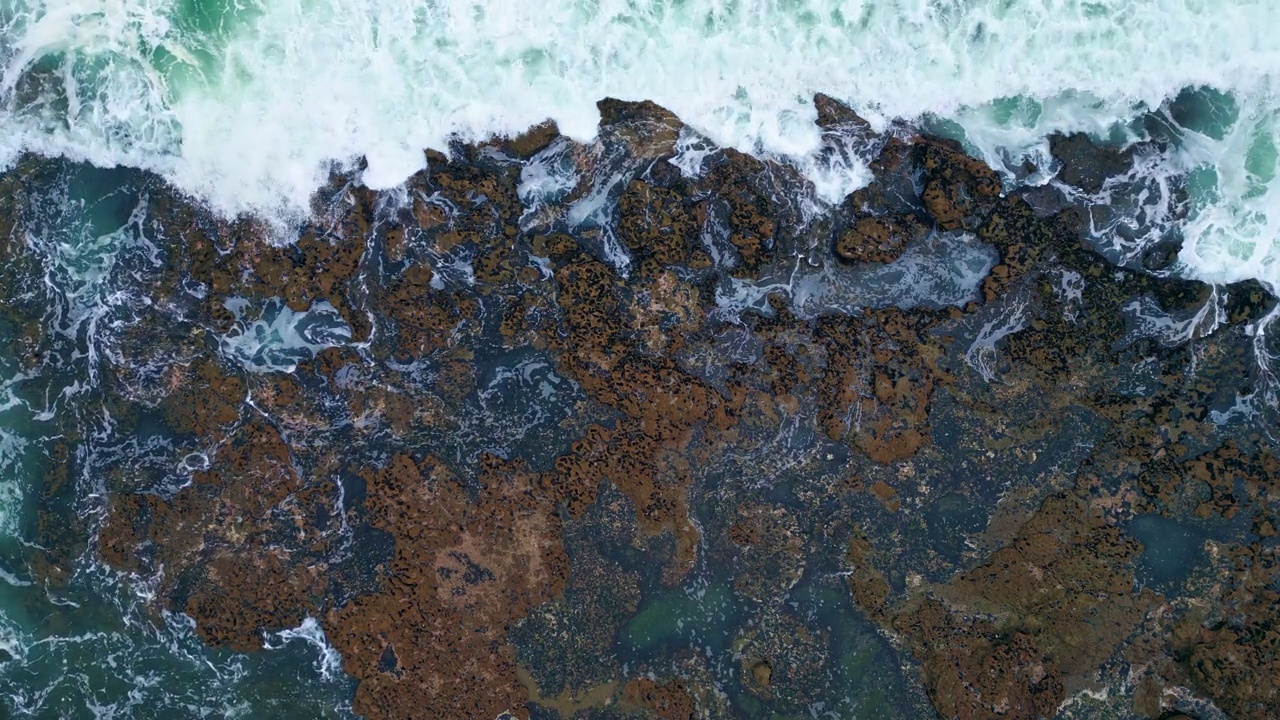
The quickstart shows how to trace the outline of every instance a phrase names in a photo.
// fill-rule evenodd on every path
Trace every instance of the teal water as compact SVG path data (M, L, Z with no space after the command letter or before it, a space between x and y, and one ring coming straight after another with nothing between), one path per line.
M196 636L186 616L155 613L147 603L147 583L124 583L118 574L102 566L84 546L101 511L101 467L120 449L95 441L94 430L111 421L93 387L100 354L112 352L112 334L130 319L132 300L128 288L151 264L148 241L136 211L140 189L137 173L56 162L23 208L34 230L31 240L48 282L34 276L31 290L47 308L43 322L52 341L43 348L45 360L26 370L11 351L16 325L0 318L0 408L0 677L0 707L12 717L54 718L267 717L348 717L353 687L317 629L310 625L269 638L271 650L254 656L211 651ZM85 528L40 527L36 504L74 503ZM69 473L59 493L42 497L52 487L45 474L62 467ZM87 433L71 456L59 455L59 441ZM51 573L36 564L47 556L59 567ZM39 543L60 544L42 553Z

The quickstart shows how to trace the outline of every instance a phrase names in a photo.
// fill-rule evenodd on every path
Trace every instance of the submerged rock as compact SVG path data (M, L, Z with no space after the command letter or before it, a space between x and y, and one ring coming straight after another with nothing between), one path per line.
M1069 135L1058 134L1050 137L1050 153L1061 165L1058 174L1059 180L1095 195L1101 191L1106 180L1123 174L1129 170L1134 155L1128 150L1096 143L1083 133L1074 133Z
M857 220L839 236L834 250L840 258L852 262L863 262L886 263L894 261L901 256L907 244L923 234L923 228L912 218L908 216L902 218L884 217L864 217Z

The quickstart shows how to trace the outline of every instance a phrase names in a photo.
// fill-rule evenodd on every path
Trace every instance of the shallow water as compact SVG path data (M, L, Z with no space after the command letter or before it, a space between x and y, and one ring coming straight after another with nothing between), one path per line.
M1155 514L1134 517L1129 532L1144 544L1145 549L1138 565L1139 578L1155 590L1163 592L1174 590L1198 568L1203 568L1209 559L1205 543L1212 535L1203 528L1187 520L1177 520Z

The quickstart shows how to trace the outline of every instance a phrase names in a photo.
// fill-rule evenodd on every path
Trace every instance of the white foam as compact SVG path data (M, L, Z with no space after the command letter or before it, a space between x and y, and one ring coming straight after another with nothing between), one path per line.
M1062 310L1064 319L1074 324L1077 320L1083 303L1083 295L1085 287L1084 277L1080 273L1070 270L1062 269L1061 272L1059 285L1054 288L1054 293L1062 305Z
M1269 178L1261 195L1252 189L1244 158L1253 137L1278 133L1273 84L1280 75L1280 47L1271 40L1280 22L1280 7L1268 2L1233 4L1154 0L1102 3L1079 0L1012 4L1001 0L751 0L627 1L519 3L503 0L252 0L242 3L201 3L201 11L222 18L200 26L179 12L190 4L168 0L19 0L0 31L0 162L24 149L156 170L226 213L255 212L284 221L306 213L311 194L334 164L367 158L366 184L391 187L425 163L423 148L446 148L449 139L514 134L550 116L570 137L590 139L598 121L593 102L603 96L655 100L719 144L793 158L815 179L820 200L836 199L867 177L855 161L833 165L816 161L822 144L810 98L818 90L850 102L876 125L929 113L956 119L987 159L1043 150L1044 137L1053 130L1110 131L1143 108L1155 108L1187 86L1210 85L1236 95L1243 117L1227 139L1185 149L1206 154L1220 171L1217 195L1194 216L1183 261L1195 275L1222 280L1251 276L1280 280L1273 240L1280 217L1280 188ZM1006 98L1027 98L1011 108Z
M522 167L516 193L531 214L545 203L557 202L570 192L579 182L579 177L570 152L570 144L562 139L557 139Z
M3 582L14 587L24 587L31 586L33 582L21 578L0 566L0 582Z
M270 301L255 320L249 321L247 317L248 300L239 299L227 302L227 307L236 315L236 328L218 339L222 352L239 361L248 371L256 373L293 372L298 362L327 348L347 344L351 338L350 329L337 310L327 301L316 302L306 312L296 312L277 300Z
M264 647L269 650L278 649L288 642L300 641L315 648L319 656L316 662L316 668L322 679L328 681L343 677L342 672L342 658L328 641L323 629L313 617L306 617L298 628L286 629L276 633L269 633L264 638Z
M981 283L996 261L995 253L970 234L934 235L909 245L898 259L888 264L874 263L862 264L851 268L841 264L814 270L799 262L791 276L794 311L803 316L812 316L827 312L850 313L861 307L935 307L960 306L978 298Z
M10 537L17 534L27 481L22 463L28 452L28 441L18 433L8 428L0 428L0 537ZM0 421L16 421L12 413L0 412Z
M997 371L999 358L998 343L1005 338L1019 331L1025 327L1029 319L1027 314L1028 304L1026 300L1021 300L983 324L965 354L965 362L976 371L988 384L997 380Z
M673 156L670 160L671 164L678 168L683 176L687 178L701 177L703 161L717 150L715 145L705 137L685 125L679 132Z

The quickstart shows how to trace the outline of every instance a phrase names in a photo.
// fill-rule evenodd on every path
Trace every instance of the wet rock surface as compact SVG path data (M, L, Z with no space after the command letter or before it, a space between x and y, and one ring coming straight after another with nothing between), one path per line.
M835 247L835 252L840 258L852 262L892 262L900 257L908 242L923 235L924 227L908 216L904 218L863 217L857 220L840 235Z
M1218 288L1117 267L1089 248L1083 208L1069 203L1045 213L953 141L901 131L878 136L846 107L820 97L822 131L851 134L868 153L874 181L819 217L794 200L813 191L792 167L722 149L690 161L682 147L692 131L655 104L602 101L600 138L584 146L543 125L523 136L434 154L402 192L379 195L336 175L295 243L276 247L252 221L220 222L157 183L147 190L139 232L155 250L134 269L141 311L116 327L98 369L110 426L63 437L68 459L95 451L100 512L84 517L69 500L74 460L47 478L40 509L49 551L41 555L50 582L81 547L153 593L155 608L187 613L208 645L253 653L268 634L315 619L357 686L353 710L368 718L878 718L1277 717L1280 622L1274 381L1264 360L1279 350L1264 329L1275 300L1256 282ZM807 305L815 282L857 283L871 265L914 278L917 249L965 240L996 259L959 302L906 294L899 303ZM42 257L23 242L22 164L7 174L0 252L0 318L18 355L37 365L51 343L33 292ZM1133 532L1134 518L1152 516L1195 532L1188 572L1158 582L1150 574L1156 547ZM1090 188L1127 169L1131 158L1067 137L1053 145L1068 183ZM130 438L164 437L142 456Z

